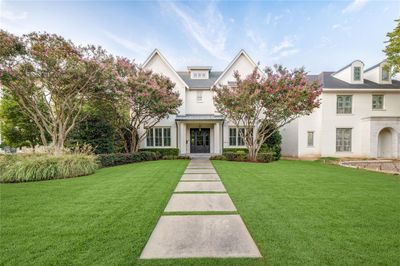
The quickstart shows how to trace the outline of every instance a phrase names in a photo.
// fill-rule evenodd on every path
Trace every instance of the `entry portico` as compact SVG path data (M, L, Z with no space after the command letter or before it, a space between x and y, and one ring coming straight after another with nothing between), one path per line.
M190 115L178 115L175 120L177 124L178 131L177 138L178 147L181 154L200 153L205 153L218 154L222 153L222 130L224 119L222 115L203 115L194 114Z

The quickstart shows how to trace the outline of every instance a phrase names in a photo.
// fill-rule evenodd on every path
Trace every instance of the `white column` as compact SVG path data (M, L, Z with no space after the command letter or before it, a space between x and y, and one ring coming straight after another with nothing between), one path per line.
M185 154L186 152L186 124L184 123L180 123L179 126L179 144L180 154Z
M220 131L220 123L215 123L214 126L214 144L213 153L220 153L220 144L221 140Z

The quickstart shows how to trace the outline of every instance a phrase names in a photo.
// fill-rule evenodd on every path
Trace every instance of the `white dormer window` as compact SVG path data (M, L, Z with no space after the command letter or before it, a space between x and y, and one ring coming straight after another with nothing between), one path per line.
M208 79L208 71L206 70L191 70L191 78L194 79Z
M389 71L385 69L382 69L382 80L385 81L389 81Z
M361 67L355 66L353 69L354 73L353 71L354 75L354 81L360 81L361 79Z

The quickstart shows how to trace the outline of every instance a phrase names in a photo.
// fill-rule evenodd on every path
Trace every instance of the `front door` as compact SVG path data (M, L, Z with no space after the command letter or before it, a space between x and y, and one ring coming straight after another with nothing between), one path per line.
M210 129L208 128L191 128L190 131L190 152L193 153L210 153Z

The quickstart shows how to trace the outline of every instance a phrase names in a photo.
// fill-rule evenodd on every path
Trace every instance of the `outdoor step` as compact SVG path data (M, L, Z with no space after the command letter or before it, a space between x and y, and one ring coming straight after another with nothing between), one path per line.
M179 182L175 190L175 192L226 192L225 188L222 183L223 182Z
M216 174L216 173L215 169L186 169L184 173L186 174L201 173L207 173Z
M201 194L173 194L171 198L166 207L165 212L187 212L214 211L236 211L236 208L233 203L228 194L218 194L210 193L212 194L203 193Z
M183 258L217 257L222 258L247 257L262 257L257 247L239 215L184 215L182 216L162 216L159 221L141 255L140 259L148 259Z
M215 180L219 181L220 179L218 175L216 174L183 174L181 181L206 181Z

